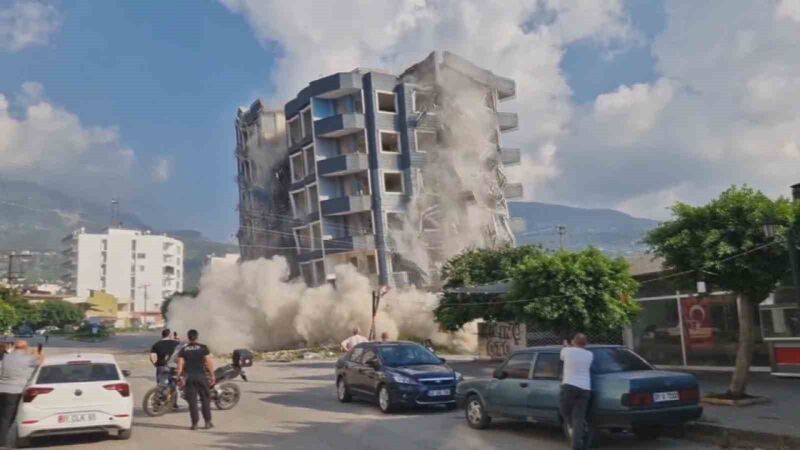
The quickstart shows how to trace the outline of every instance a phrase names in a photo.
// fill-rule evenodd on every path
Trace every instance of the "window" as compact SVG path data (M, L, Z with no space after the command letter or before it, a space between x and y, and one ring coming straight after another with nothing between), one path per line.
M414 112L429 112L433 111L435 107L434 102L434 96L432 92L418 91L414 91Z
M507 378L518 379L528 379L529 375L531 362L532 358L532 354L516 354L509 359L503 368Z
M129 293L130 297L131 300L135 299L135 290L133 289L131 289Z
M653 368L639 356L632 352L624 348L596 348L591 350L594 356L592 367L592 372L600 374L633 371L653 370Z
M135 278L133 277L132 276L130 280L131 282L131 288L134 289L135 289L136 285Z
M288 121L288 125L289 131L288 135L289 139L289 145L292 146L299 143L302 138L302 126L300 121L299 116L295 116L294 118Z
M321 224L319 222L311 226L311 230L312 248L316 250L322 248L322 241Z
M307 203L306 192L303 190L292 193L293 212L295 218L299 218L304 217L307 213Z
M301 264L300 269L301 275L306 285L311 286L313 285L313 273L312 268L310 264Z
M88 361L85 363L81 362L76 363L53 365L46 365L41 368L36 383L39 384L50 384L71 383L90 382L113 381L119 380L119 374L115 364L93 363Z
M311 109L309 108L302 112L303 130L303 136L307 138L307 137L311 136L312 128L312 118Z
M360 363L364 365L366 365L368 362L378 360L377 355L373 349L367 349L364 353L361 359Z
M403 229L404 221L401 213L389 212L387 214L387 226L390 231L399 231Z
M321 284L325 282L326 277L324 261L320 260L314 263L316 278L317 284Z
M318 189L317 185L307 187L308 193L308 202L309 200L308 209L312 212L316 212L319 206Z
M304 149L306 169L306 173L310 175L315 174L316 170L315 161L314 149L313 145Z
M485 107L489 109L494 109L494 98L493 91L489 90L484 97Z
M290 157L290 161L292 177L292 181L299 181L305 178L306 173L305 169L304 156L304 152L299 152L294 155Z
M397 113L396 99L396 95L391 92L377 92L378 106L378 111L388 113Z
M145 266L141 265L138 268L140 272L144 272L145 270Z
M554 353L539 353L535 365L533 377L539 379L560 379L561 365L560 354Z
M402 173L396 172L388 172L383 174L384 191L388 193L403 193L404 191Z
M357 347L352 350L350 355L349 360L353 362L359 362L359 361L362 356L364 351L364 347Z
M366 257L367 263L367 267L368 273L372 274L376 274L377 272L377 264L375 255L369 255Z
M396 153L400 153L399 138L399 134L394 132L381 131L379 134L380 138L381 151L385 152Z
M136 242L137 241L133 240L131 242L131 247L132 251L136 251Z
M415 134L416 136L416 148L418 152L423 152L435 149L437 144L437 136L435 132L425 131L416 130Z
M138 259L146 259L146 254L144 253L138 253L137 256Z

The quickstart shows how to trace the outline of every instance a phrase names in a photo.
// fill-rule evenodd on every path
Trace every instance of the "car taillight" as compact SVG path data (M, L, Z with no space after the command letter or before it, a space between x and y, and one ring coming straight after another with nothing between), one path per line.
M112 384L103 386L105 389L110 390L116 391L123 397L130 397L130 386L126 383L116 383Z
M23 396L23 402L28 403L32 402L37 396L47 394L53 391L53 388L39 387L30 387L24 391Z
M650 406L653 402L653 398L651 393L627 393L622 396L622 405L629 407L639 407Z
M694 402L699 401L700 396L699 389L695 388L691 389L679 390L679 395L680 401L687 402Z

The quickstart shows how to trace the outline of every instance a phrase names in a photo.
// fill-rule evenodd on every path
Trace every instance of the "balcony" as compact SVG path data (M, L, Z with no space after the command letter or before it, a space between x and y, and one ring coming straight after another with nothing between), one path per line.
M397 289L405 288L410 286L409 276L408 272L393 272L391 275L391 282L393 286Z
M329 199L321 202L321 209L322 215L326 216L343 215L356 213L371 210L371 196L362 195L360 196L348 196Z
M367 154L359 153L350 153L352 154L341 155L318 161L318 172L320 176L329 177L342 176L364 171L369 170L369 160Z
M361 75L351 72L347 73L339 73L314 81L310 84L314 91L318 92L317 96L324 99L330 99L353 94L359 92L362 87Z
M372 250L376 250L375 241L375 236L371 234L364 234L360 235L356 235L342 236L327 240L324 241L324 245L326 254L332 254L355 251Z
M510 166L519 164L521 161L521 154L520 149L516 148L500 148L500 160L504 166Z
M495 75L494 78L494 85L497 90L498 98L501 101L509 99L514 98L516 94L516 88L515 81L511 79Z
M365 125L364 115L356 113L346 113L335 115L315 121L314 128L317 137L328 138L334 138L343 136L357 132L364 129Z
M518 128L518 117L516 113L502 112L497 112L498 125L502 133L503 132L510 131L514 130Z

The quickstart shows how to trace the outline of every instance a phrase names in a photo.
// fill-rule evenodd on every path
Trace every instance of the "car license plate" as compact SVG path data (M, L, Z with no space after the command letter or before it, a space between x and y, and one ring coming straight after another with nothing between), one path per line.
M446 390L433 390L429 391L429 396L433 397L444 396L449 396L450 394L450 390L448 389L444 389Z
M678 391L671 391L667 392L658 392L653 394L653 401L657 403L658 402L676 401L680 400L680 397Z
M96 415L93 413L85 413L81 414L67 414L58 416L58 424L73 424L94 422L96 419Z

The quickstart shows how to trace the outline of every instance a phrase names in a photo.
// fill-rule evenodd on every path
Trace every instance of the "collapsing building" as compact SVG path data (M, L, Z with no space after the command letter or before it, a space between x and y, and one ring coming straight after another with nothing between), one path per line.
M441 262L468 247L514 245L506 199L522 195L521 185L508 183L503 166L519 163L520 150L501 147L500 133L517 128L517 114L496 111L498 103L514 97L515 84L448 52L435 52L399 75L363 68L314 80L280 111L268 111L260 101L238 112L236 126L240 197L240 242L242 261L280 255L288 258L294 275L302 276L309 286L331 281L334 266L352 263L377 286L435 285Z

